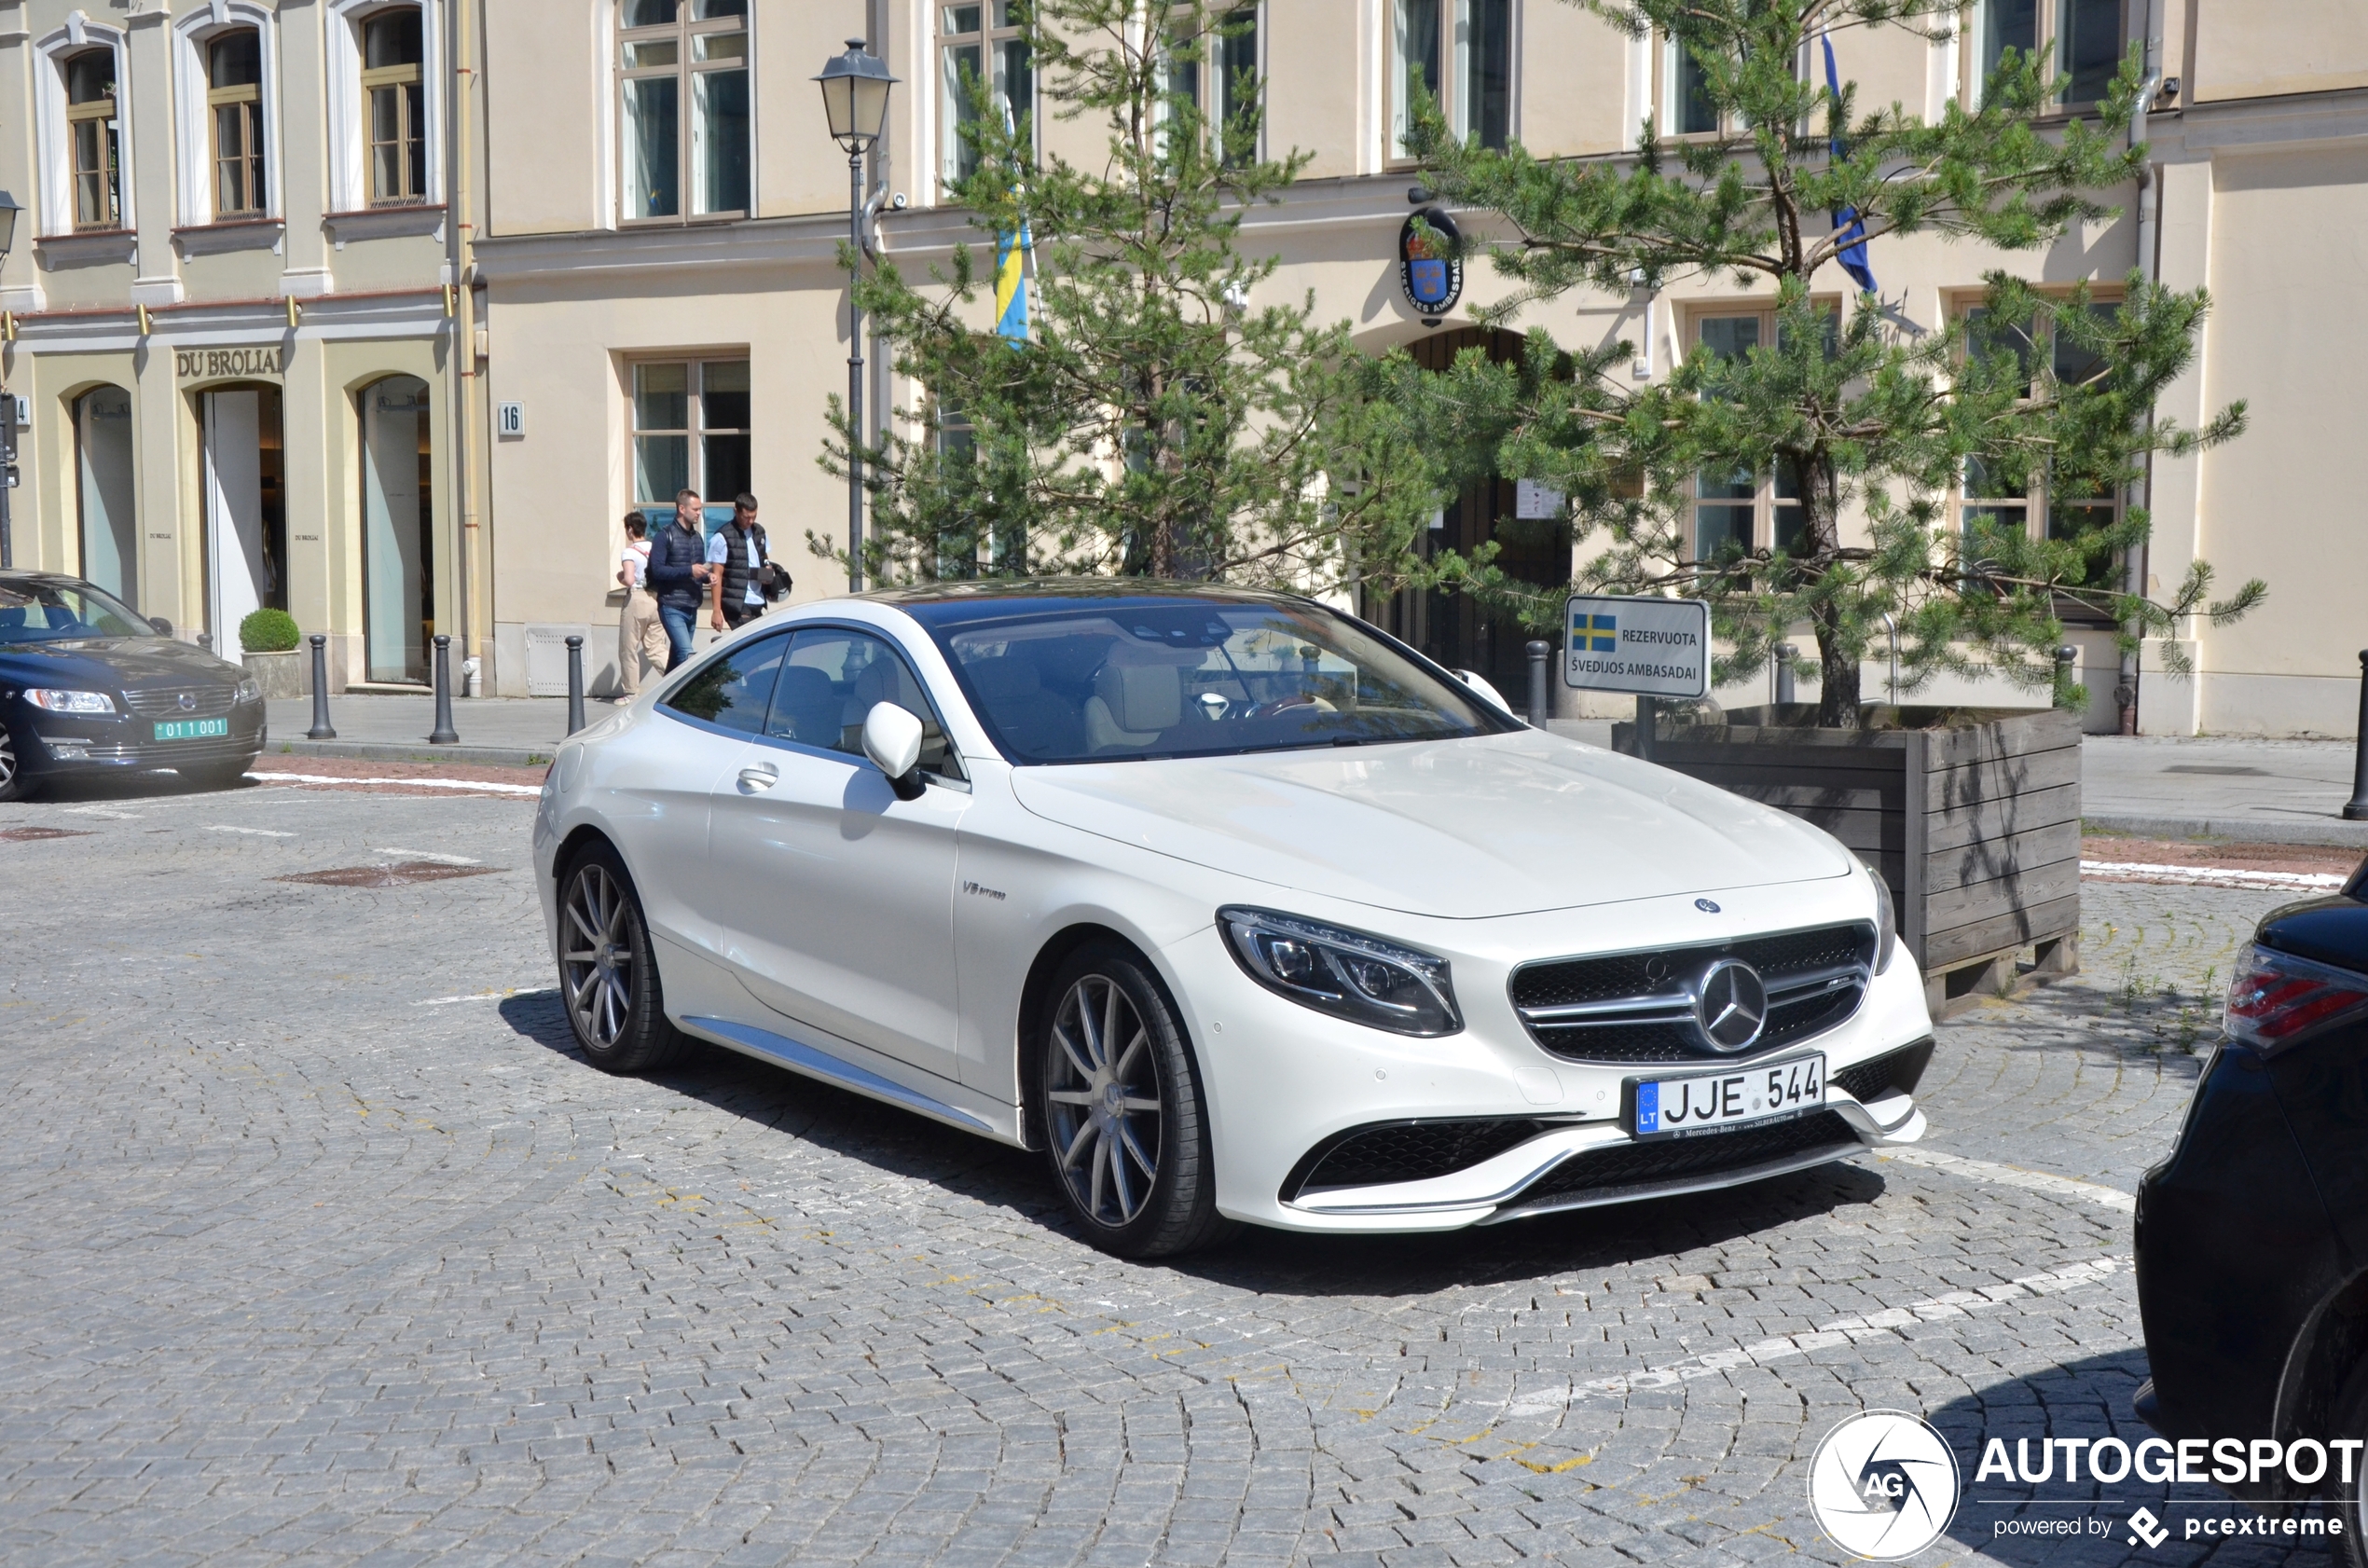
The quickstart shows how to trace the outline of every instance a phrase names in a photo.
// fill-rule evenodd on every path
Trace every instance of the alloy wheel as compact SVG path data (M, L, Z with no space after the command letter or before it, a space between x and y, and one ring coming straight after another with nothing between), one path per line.
M1134 1002L1115 981L1103 974L1086 974L1070 987L1054 1016L1046 1081L1047 1118L1062 1175L1080 1208L1097 1222L1116 1230L1135 1220L1150 1198L1161 1168L1163 1119L1156 1064L1148 1031Z
M566 926L561 963L568 1005L581 1038L604 1048L615 1045L626 1026L632 997L634 952L627 899L606 867L594 860L582 865L573 878L562 911Z
M5 726L0 726L0 796L4 796L16 781L18 771L18 763L10 735Z

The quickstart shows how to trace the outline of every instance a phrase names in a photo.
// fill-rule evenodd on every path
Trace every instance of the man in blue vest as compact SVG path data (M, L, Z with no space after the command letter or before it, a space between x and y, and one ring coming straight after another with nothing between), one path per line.
M703 589L711 570L707 563L707 546L700 530L702 509L699 493L686 487L677 494L674 519L652 540L645 582L658 603L660 620L669 644L668 673L691 656L694 621L705 596Z

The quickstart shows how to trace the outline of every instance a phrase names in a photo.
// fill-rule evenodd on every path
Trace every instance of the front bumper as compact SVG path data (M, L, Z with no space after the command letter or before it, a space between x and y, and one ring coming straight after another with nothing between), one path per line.
M20 703L14 707L10 723L21 765L27 775L51 778L169 769L208 769L252 762L267 742L264 704L257 702L236 706L228 715L227 735L162 741L154 740L154 720L128 715L51 714Z
M1513 970L1546 954L1607 951L1656 941L1663 928L1700 941L1704 919L1689 896L1668 911L1623 908L1614 917L1563 914L1484 922L1439 922L1425 931L1393 921L1387 934L1449 956L1466 1025L1458 1034L1428 1039L1397 1036L1317 1013L1262 989L1240 971L1213 928L1161 950L1203 1070L1218 1176L1218 1206L1227 1217L1287 1230L1334 1231L1436 1231L1733 1185L1816 1165L1867 1148L1915 1143L1926 1127L1911 1093L1921 1053L1897 1085L1881 1070L1855 1074L1860 1094L1842 1082L1869 1063L1928 1045L1932 1029L1916 965L1902 954L1871 981L1858 1011L1829 1030L1755 1055L1642 1065L1572 1062L1545 1050L1521 1024L1506 990ZM1624 1113L1629 1080L1767 1067L1816 1051L1826 1057L1826 1101L1805 1113L1683 1139L1631 1137ZM1415 1131L1494 1121L1515 1131L1482 1142L1481 1157L1419 1179L1316 1186L1306 1179L1328 1144L1394 1122ZM1833 890L1793 887L1718 894L1739 935L1865 915Z

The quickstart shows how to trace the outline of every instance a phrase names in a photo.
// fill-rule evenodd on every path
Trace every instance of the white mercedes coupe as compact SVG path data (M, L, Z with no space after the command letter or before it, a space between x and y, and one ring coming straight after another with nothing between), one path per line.
M564 1000L586 1059L618 1073L659 1066L694 1036L974 1134L1042 1151L1085 1237L1122 1256L1168 1255L1208 1243L1239 1221L1304 1231L1433 1231L1742 1183L1921 1136L1913 1093L1933 1050L1923 990L1879 876L1823 831L1708 785L1521 724L1481 690L1367 624L1303 598L1220 587L1074 582L945 584L808 604L756 621L560 749L539 801L534 860Z

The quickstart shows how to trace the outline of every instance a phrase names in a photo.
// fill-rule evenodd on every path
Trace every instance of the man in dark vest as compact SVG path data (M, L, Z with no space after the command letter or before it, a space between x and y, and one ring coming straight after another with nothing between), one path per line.
M708 543L712 629L719 633L737 628L764 613L767 601L764 582L770 555L764 531L756 519L758 504L752 494L742 492L736 497L734 516Z
M710 572L707 560L707 546L700 534L701 499L697 491L686 488L678 492L674 519L653 539L646 572L646 584L658 603L660 619L669 644L668 672L681 666L692 653L693 624Z

